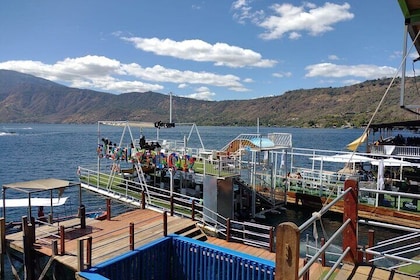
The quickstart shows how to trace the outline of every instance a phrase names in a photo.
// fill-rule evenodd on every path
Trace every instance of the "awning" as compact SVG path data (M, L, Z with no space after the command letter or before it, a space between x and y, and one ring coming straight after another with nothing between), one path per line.
M17 189L18 190L29 192L34 191L41 191L58 189L72 185L73 184L69 181L58 179L50 178L48 179L43 179L28 181L19 182L7 184L3 185L3 188Z
M413 166L419 166L419 164L411 162L393 158L384 158L386 159L382 159L384 166L396 166L400 167ZM378 166L381 160L372 160L371 163L373 165Z
M368 162L372 161L372 158L364 156L353 154L335 154L337 155L329 156L319 156L311 158L312 160L316 160L326 162L349 163L366 162Z
M274 142L267 138L254 138L249 140L254 145L259 148L271 148L275 146Z

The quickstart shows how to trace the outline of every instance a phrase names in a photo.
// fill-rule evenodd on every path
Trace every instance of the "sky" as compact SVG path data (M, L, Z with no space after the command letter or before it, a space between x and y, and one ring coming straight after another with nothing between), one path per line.
M220 101L225 100L240 100L282 95L291 90L346 86L369 80L395 76L401 64L403 45L404 19L397 0L337 1L323 1L209 0L198 1L190 0L113 0L42 0L38 1L18 0L1 0L0 5L0 68L34 75L71 87L95 90L114 94L151 91L204 100ZM411 52L411 61L419 55Z

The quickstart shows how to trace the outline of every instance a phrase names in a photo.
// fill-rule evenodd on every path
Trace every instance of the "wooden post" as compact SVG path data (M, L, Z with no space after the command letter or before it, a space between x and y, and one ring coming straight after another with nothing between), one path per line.
M52 254L53 256L57 256L58 254L58 244L57 240L53 240L52 243Z
M275 228L271 227L269 233L269 239L270 237L269 244L269 252L274 252L274 229Z
M229 242L230 242L230 233L231 223L230 218L227 218L226 223L226 241Z
M80 219L81 228L84 229L86 228L86 210L84 205L80 205L79 209Z
M295 223L289 222L284 222L279 225L276 230L276 269L275 280L298 280L299 270L299 259L300 237L300 233L299 229Z
M106 199L106 204L107 220L110 221L111 219L111 199L109 198Z
M64 255L65 253L65 229L63 225L61 225L59 229L60 231L60 255Z
M351 221L343 231L343 244L342 246L344 251L348 247L350 247L350 252L344 257L343 261L348 263L357 264L357 260L358 256L357 252L358 246L358 241L357 237L358 229L358 225L357 221L358 217L358 182L353 178L346 180L344 184L344 190L351 188L351 191L347 193L344 197L344 207L343 220L344 222L350 219Z
M23 215L22 219L23 241L24 264L25 275L25 279L35 279L34 276L34 268L32 254L31 255L32 250L32 246L33 242L31 242L32 237L31 236L31 230L28 224L28 217Z
M86 240L87 244L86 245L86 268L89 269L91 268L92 264L92 238L90 235Z
M172 195L171 194L170 201L170 215L173 216L174 214L174 200Z
M4 255L5 257L6 249L6 242L5 235L6 237L5 230L6 232L5 222L5 218L3 217L1 218L0 219L0 262L0 279L4 279L5 260Z
M79 272L83 270L84 270L84 256L83 239L81 238L77 240L77 252L78 270Z
M191 205L192 209L192 213L191 218L194 222L195 218L195 199L192 199L192 207Z
M325 250L321 255L321 264L324 268L326 265L326 257ZM323 236L320 241L321 243L320 245L322 248L325 244L325 239Z
M167 235L167 213L165 210L163 213L163 233L166 238Z
M310 270L310 269L307 270L303 276L303 280L309 280ZM308 262L307 258L305 258L303 263L304 267Z
M368 232L368 248L372 248L374 246L375 240L374 242L375 238L375 231L371 229ZM373 254L366 254L366 262L370 262L371 261L373 256L371 255Z
M32 248L33 244L34 244L36 239L35 234L35 219L34 217L30 217L30 223L28 224L28 228L29 240L31 248Z
M145 197L145 193L143 189L141 193L142 196L141 201L142 209L143 209L147 208L145 206L146 202Z
M134 249L134 223L131 222L129 225L129 250L133 251Z

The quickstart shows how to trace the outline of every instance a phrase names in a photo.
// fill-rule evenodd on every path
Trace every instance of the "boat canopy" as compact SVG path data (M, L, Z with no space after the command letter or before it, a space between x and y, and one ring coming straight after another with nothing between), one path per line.
M250 142L254 145L259 148L271 148L275 147L275 146L274 142L267 138L266 138L260 137L262 138L256 138L250 139Z

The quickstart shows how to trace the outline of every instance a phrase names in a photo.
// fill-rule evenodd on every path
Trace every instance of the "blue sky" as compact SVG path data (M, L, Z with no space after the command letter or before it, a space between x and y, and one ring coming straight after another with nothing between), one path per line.
M315 1L307 2L289 1L241 0L231 1L155 0L151 1L131 0L112 1L108 0L45 0L39 1L17 0L2 0L0 4L0 69L9 69L38 76L67 86L97 90L117 94L134 91L139 92L151 91L206 100L234 100L280 95L290 90L345 86L372 79L395 76L401 62L404 20L397 0L339 1Z

